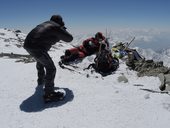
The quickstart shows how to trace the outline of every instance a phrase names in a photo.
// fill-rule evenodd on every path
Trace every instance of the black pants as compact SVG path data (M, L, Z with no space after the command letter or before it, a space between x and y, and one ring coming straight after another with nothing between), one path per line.
M34 50L26 49L30 55L34 57L37 62L36 66L38 73L38 81L44 80L45 82L45 87L44 89L45 93L49 93L53 91L54 91L54 81L56 73L56 68L54 64L54 63L51 58L47 52L48 51L38 50Z

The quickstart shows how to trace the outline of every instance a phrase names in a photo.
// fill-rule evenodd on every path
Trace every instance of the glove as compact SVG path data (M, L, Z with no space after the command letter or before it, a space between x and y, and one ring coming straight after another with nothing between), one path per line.
M95 47L95 45L90 41L85 43L84 42L84 46L87 50L88 49L92 47Z
M95 45L91 40L89 43L90 48L91 47L95 47Z

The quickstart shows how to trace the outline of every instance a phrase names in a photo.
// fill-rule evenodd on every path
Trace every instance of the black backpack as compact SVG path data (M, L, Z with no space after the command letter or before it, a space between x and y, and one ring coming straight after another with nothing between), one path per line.
M119 64L119 60L115 58L113 58L111 54L108 50L104 49L105 50L101 50L96 57L94 61L95 61L95 67L96 71L104 73L108 73L114 71L118 68Z

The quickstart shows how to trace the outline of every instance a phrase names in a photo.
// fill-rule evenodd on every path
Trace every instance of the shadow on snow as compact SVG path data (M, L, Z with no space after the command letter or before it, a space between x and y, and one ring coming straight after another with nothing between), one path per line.
M45 109L54 107L58 107L63 105L67 103L67 102L71 102L74 98L73 92L70 89L66 88L60 88L58 89L63 89L66 93L66 95L64 99L60 101L56 102L46 103L45 105L43 98L43 86L37 86L34 94L22 102L20 106L20 110L24 111L25 112L39 112Z

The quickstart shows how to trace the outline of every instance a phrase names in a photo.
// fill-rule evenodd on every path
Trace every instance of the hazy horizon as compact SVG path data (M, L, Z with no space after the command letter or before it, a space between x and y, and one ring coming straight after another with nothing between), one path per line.
M66 26L71 34L75 35L92 33L96 33L97 31L106 32L106 29L114 34L119 32L119 36L120 34L123 41L128 36L135 36L141 34L141 36L148 37L140 40L142 41L138 43L138 45L142 45L144 39L147 42L145 39L153 39L148 42L147 46L157 48L154 44L158 45L158 48L163 46L167 47L170 41L169 37L170 29L170 18L169 14L170 10L170 0L108 0L103 1L93 0L79 1L81 0L74 0L70 1L66 0L47 1L35 0L37 1L29 0L16 0L18 1L10 0L1 0L0 9L1 20L0 24L0 28L18 29L26 34L34 28L38 24L43 22L49 20L53 14L60 14L63 18Z

